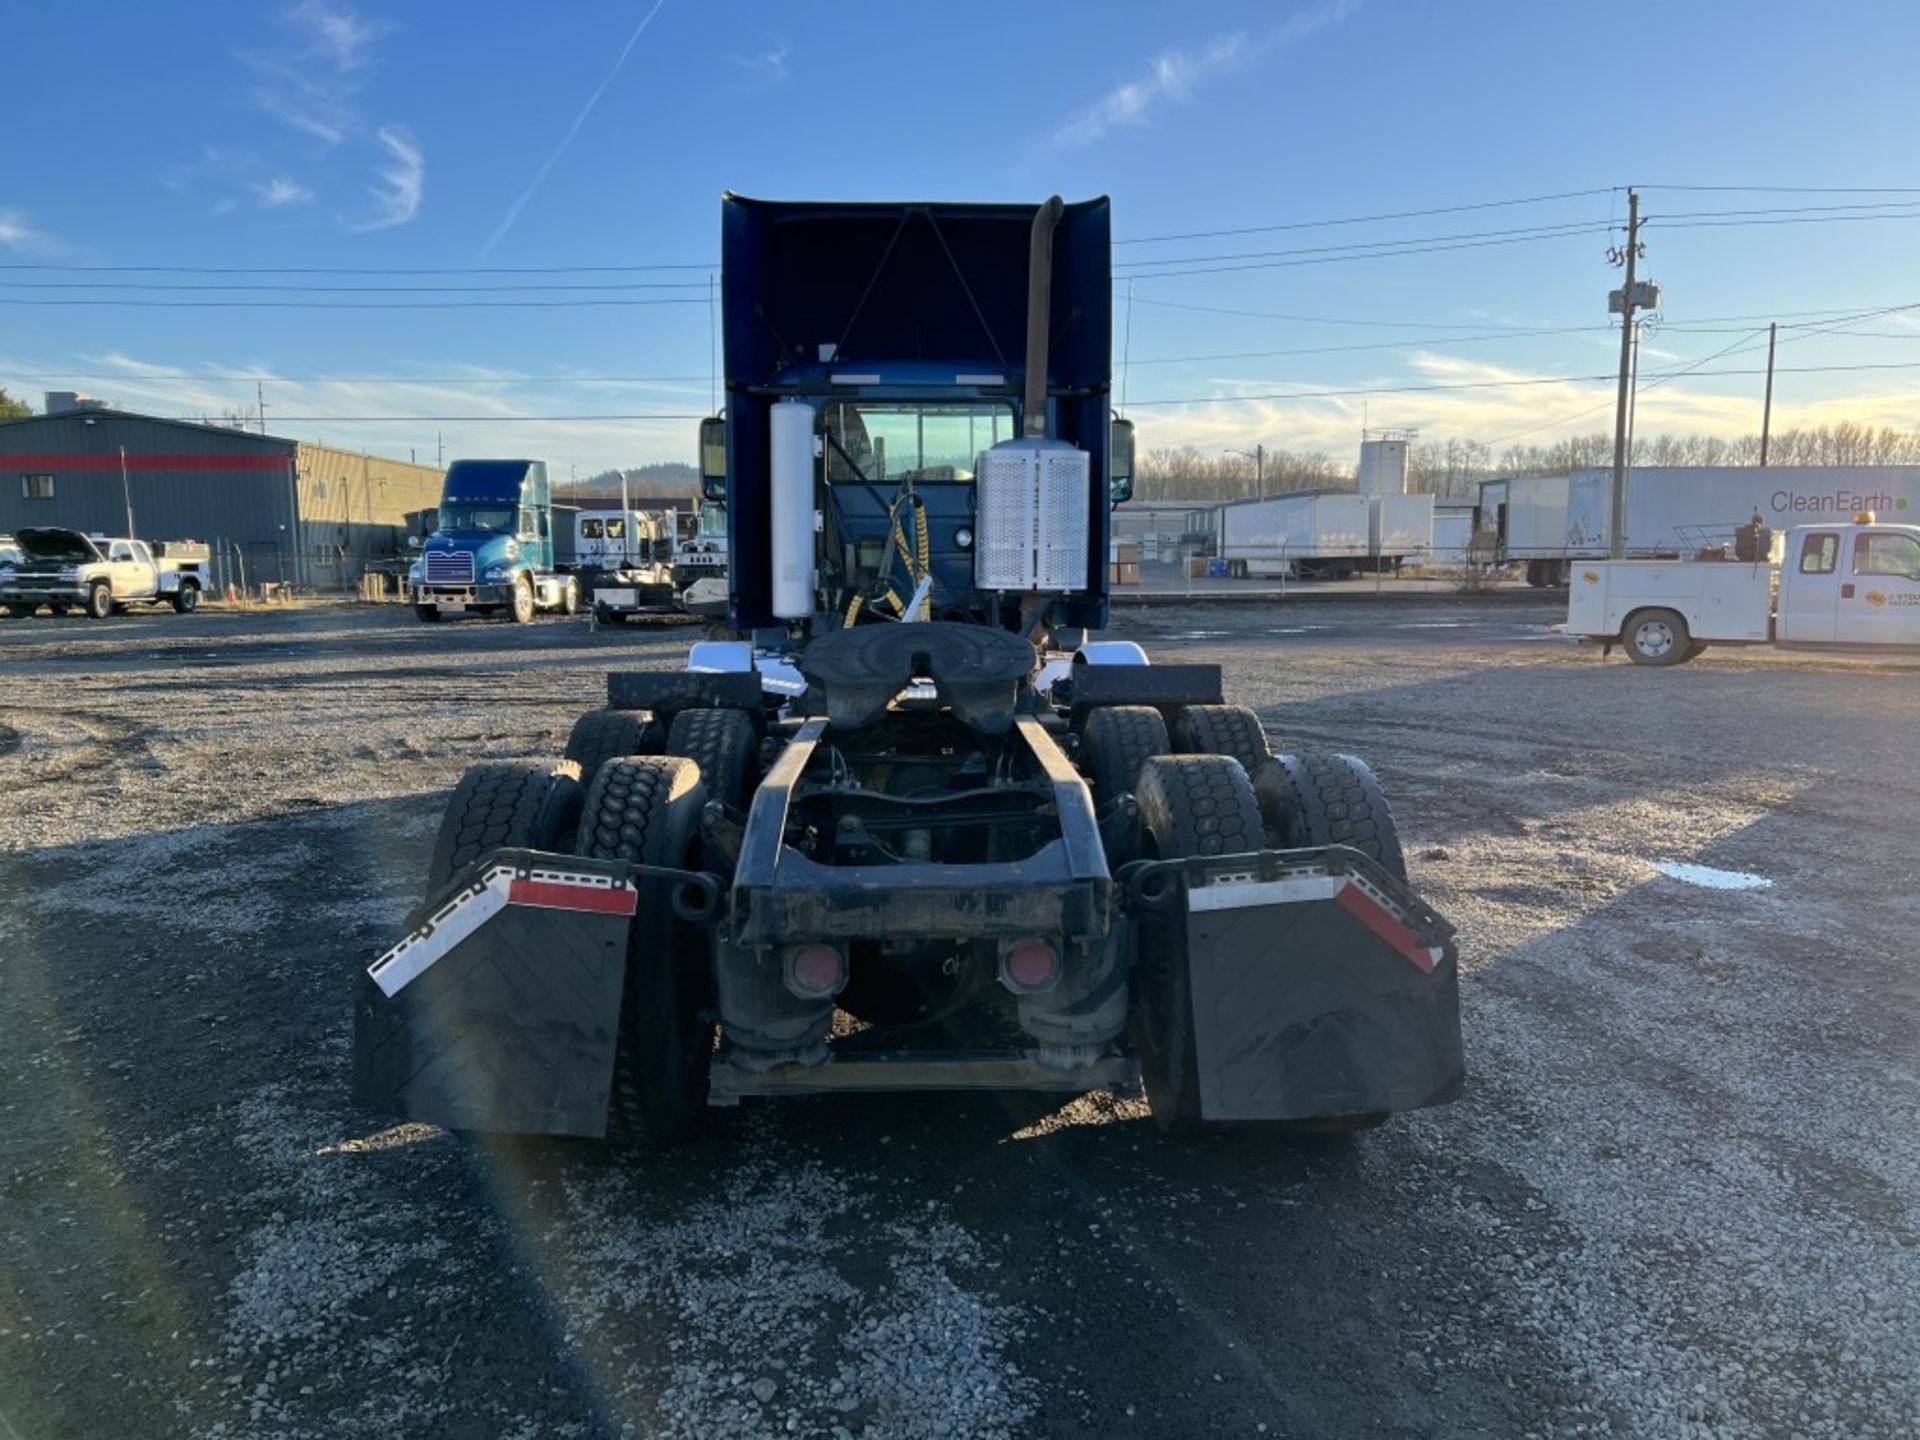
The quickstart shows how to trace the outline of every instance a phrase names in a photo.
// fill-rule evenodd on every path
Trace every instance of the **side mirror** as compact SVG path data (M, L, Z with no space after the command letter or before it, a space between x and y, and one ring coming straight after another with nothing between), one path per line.
M1109 466L1110 505L1115 506L1130 499L1134 489L1135 453L1134 426L1132 421L1115 417L1111 422Z
M727 486L727 464L726 425L724 416L716 416L700 421L701 480L703 497L709 500L725 501Z

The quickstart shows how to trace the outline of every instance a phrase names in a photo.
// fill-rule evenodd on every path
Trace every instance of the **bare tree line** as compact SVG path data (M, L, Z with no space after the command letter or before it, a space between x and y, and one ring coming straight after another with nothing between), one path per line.
M1476 441L1417 442L1409 447L1408 484L1414 492L1471 497L1483 480L1516 474L1560 474L1612 465L1612 435L1597 433L1538 445L1510 445L1498 450ZM1774 432L1769 445L1770 466L1834 466L1920 464L1920 433L1846 421ZM1218 500L1250 497L1256 493L1254 461L1237 454L1209 454L1190 446L1144 452L1137 477L1137 494L1141 500ZM1630 463L1640 466L1737 466L1758 464L1760 445L1757 433L1730 440L1712 436L1663 434L1635 438ZM1264 492L1306 489L1351 489L1355 482L1355 464L1334 461L1324 451L1271 451L1265 455Z

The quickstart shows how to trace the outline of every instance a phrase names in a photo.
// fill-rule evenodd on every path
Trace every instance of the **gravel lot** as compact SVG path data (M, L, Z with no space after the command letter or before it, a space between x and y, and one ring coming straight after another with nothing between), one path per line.
M591 632L584 622L418 626L395 609L0 623L0 1436L997 1436L1910 1435L1920 1432L1920 1086L1916 1086L1920 675L1907 666L1720 652L1669 673L1604 662L1545 635L1545 605L1158 607L1123 622L1166 657L1217 660L1281 745L1339 746L1372 759L1396 802L1417 883L1461 928L1471 1080L1466 1099L1336 1146L1160 1139L1138 1104L898 1097L789 1101L728 1111L692 1153L644 1161L571 1146L472 1148L428 1127L382 1128L346 1099L352 974L388 944L420 886L443 791L476 759L554 754L610 666L671 663L697 629ZM1661 875L1664 860L1757 874L1767 888L1718 890Z

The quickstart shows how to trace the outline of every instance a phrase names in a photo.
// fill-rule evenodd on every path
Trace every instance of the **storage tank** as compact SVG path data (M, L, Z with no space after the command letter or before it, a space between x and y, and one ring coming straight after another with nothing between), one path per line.
M1356 488L1361 495L1403 495L1406 491L1408 441L1404 437L1363 439Z

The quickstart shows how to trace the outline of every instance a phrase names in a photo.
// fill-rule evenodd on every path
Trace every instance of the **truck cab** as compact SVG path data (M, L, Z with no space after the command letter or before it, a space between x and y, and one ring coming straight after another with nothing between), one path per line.
M541 609L573 614L579 603L574 578L555 571L550 487L545 463L537 460L456 460L447 470L437 522L409 573L409 593L419 619L430 621L470 611L486 615L502 614L523 624Z
M1869 646L1920 646L1920 526L1869 524L1801 526L1790 532L1776 606L1775 639L1783 645L1834 644Z

